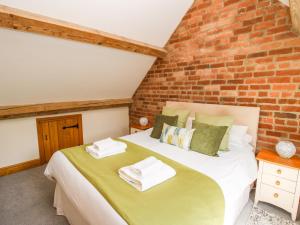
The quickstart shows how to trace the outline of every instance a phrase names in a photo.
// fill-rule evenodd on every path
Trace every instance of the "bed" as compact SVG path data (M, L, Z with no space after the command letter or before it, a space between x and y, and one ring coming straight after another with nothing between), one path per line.
M249 126L249 132L253 137L252 144L254 147L249 146L236 146L231 148L229 152L220 153L218 157L211 157L191 151L183 151L178 149L178 147L158 142L160 141L149 136L151 129L138 133L121 137L121 139L137 144L173 160L202 173L208 176L218 183L222 190L225 200L225 212L224 225L233 225L249 198L250 186L256 180L257 172L257 166L254 154L256 139L259 114L259 108L253 107L229 106L194 103L172 102L167 102L167 106L171 106L190 109L193 115L195 111L217 115L234 115L236 124ZM66 216L71 225L86 225L90 224L109 225L122 225L128 224L126 222L94 187L71 163L64 154L58 151L53 155L46 168L45 175L56 182L56 186L54 200L54 205L57 210L57 214Z

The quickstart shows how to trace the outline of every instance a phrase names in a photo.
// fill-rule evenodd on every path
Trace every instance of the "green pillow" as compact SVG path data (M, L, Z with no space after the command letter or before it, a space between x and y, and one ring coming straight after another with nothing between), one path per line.
M176 126L178 120L178 116L172 116L160 115L156 115L155 117L155 121L152 132L150 136L153 138L159 139L161 135L164 123L165 123L172 126Z
M226 126L217 126L201 123L200 123L193 121L193 128L195 129L191 142L190 149L197 152L211 156L216 156L220 146L222 140L225 134L228 127Z
M217 116L207 115L199 113L196 113L195 116L195 121L198 122L207 124L211 125L220 126L226 126L228 127L221 143L220 148L219 150L223 151L227 151L230 149L228 148L229 142L229 132L233 123L234 119L232 116Z
M178 115L178 118L177 127L182 128L184 128L186 125L187 120L190 113L190 111L189 110L173 108L171 107L163 107L162 114L165 115L170 116L174 116Z

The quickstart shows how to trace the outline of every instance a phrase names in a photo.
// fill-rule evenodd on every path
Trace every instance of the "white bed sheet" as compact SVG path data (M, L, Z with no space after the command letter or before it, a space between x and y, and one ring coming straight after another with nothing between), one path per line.
M232 146L229 152L220 153L219 157L210 157L196 152L183 150L171 145L160 143L159 140L149 137L151 130L122 137L124 139L140 145L200 172L205 174L215 180L219 185L223 192L225 200L225 212L224 225L233 225L240 212L248 200L249 194L249 186L255 181L257 174L257 165L254 154L250 146ZM82 217L90 224L107 225L123 225L127 224L98 191L81 174L69 161L61 152L56 152L52 157L45 170L45 174L48 178L56 180L74 206L80 212Z

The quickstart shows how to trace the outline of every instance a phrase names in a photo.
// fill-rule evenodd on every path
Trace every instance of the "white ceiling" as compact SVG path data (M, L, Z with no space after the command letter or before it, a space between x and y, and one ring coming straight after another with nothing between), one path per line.
M83 43L40 35L10 30L0 28L0 105L7 105L65 101L131 97L153 63L155 58L150 56ZM45 0L41 1L31 0L0 0L0 4L26 10L59 19L98 29L137 40L163 47L168 40L186 12L194 0L129 0L76 0Z
M35 0L0 0L0 4L9 6L29 11L51 17L98 29L155 45L162 47L164 46L173 32L179 21L191 5L194 0L43 0L39 1Z

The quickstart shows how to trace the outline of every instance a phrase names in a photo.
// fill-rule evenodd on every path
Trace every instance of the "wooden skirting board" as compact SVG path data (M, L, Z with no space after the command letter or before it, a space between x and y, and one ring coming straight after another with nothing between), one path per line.
M55 19L10 7L4 5L0 5L0 27L18 30L28 32L41 34L50 36L93 44L100 45L143 54L158 57L163 57L167 53L165 49L141 42L97 30Z
M123 99L113 99L101 100L81 101L67 102L47 103L27 105L2 106L0 106L0 120L18 118L37 116L46 115L57 114L59 113L74 112L92 110L108 108L121 107L129 107L132 103L132 99L128 98Z
M4 176L7 175L21 171L35 167L40 166L40 159L36 159L29 161L13 165L1 168L0 169L0 176Z

